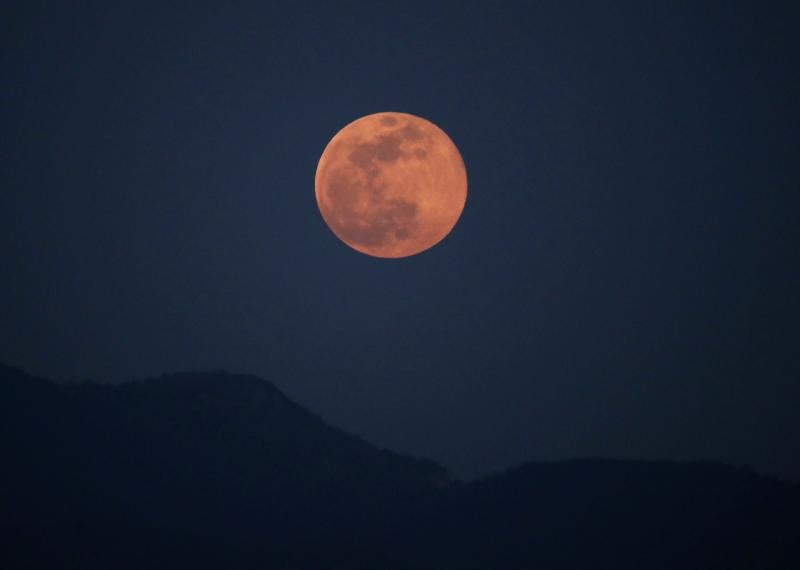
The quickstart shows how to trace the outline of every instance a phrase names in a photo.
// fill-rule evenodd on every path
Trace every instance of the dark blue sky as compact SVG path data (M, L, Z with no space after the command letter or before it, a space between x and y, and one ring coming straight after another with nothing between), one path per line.
M523 461L591 455L637 458L712 458L800 478L800 359L800 227L798 36L790 3L613 3L401 2L188 2L178 7L133 2L11 2L0 14L0 360L55 379L125 380L179 370L222 369L260 374L324 418L377 444L438 460L459 475L471 476ZM440 125L458 145L466 163L470 191L465 212L452 234L435 248L407 260L381 260L358 254L333 237L317 211L313 182L317 160L332 134L359 116L389 110L417 114Z

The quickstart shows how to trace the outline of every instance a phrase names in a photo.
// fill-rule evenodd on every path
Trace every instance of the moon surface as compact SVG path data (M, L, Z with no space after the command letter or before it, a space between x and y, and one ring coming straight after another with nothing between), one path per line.
M442 240L455 226L464 208L467 192L466 170L460 153L446 133L428 120L407 113L383 112L362 117L349 124L336 134L326 147L319 161L315 178L315 191L318 206L324 220L337 237L355 250L371 256L386 258L399 258L414 255L430 248Z

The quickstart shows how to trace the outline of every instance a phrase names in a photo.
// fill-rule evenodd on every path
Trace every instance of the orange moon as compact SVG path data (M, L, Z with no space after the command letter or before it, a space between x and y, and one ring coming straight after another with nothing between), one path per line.
M454 227L463 211L467 194L466 170L460 153L446 133L428 120L409 114L393 112L383 112L362 117L349 124L336 134L326 147L318 163L315 179L315 190L318 207L325 222L340 240L361 253L382 258L400 258L414 255L430 248L441 241Z

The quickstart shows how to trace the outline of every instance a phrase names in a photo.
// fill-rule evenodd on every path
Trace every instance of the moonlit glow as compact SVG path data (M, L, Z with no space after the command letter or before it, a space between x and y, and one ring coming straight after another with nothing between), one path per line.
M433 123L411 114L388 112L369 115L352 122L336 134L324 150L317 168L315 180L316 199L324 220L338 238L357 251L376 257L397 258L415 255L440 242L455 226L464 208L467 192L466 170L459 151L449 137Z

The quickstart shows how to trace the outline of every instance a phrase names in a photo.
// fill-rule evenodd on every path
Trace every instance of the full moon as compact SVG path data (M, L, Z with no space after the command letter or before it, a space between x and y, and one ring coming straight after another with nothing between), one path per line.
M382 258L400 258L415 255L439 243L455 226L464 208L467 192L466 170L459 151L446 133L428 120L409 114L394 112L383 112L362 117L347 125L333 137L326 147L318 163L315 179L315 190L318 207L325 222L340 240L361 253Z

